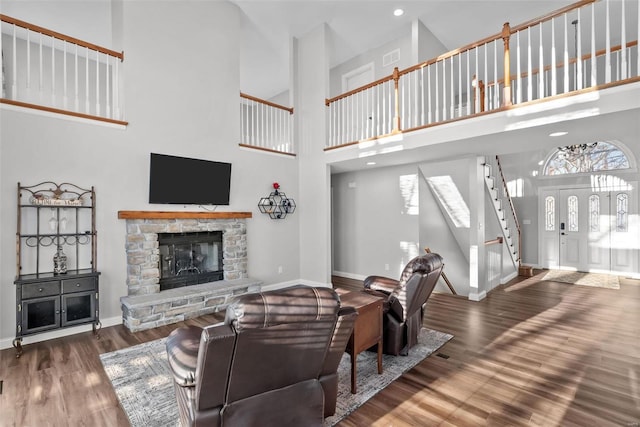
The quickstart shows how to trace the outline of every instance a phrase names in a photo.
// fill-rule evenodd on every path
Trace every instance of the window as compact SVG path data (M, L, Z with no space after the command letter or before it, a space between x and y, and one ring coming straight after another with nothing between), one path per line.
M630 164L629 160L622 150L613 143L600 141L587 144L578 144L564 147L560 147L551 155L546 163L543 171L543 175L548 176L552 176L624 169L630 168Z
M576 232L579 231L578 222L578 197L574 195L568 197L567 201L568 223L568 231Z
M624 193L621 193L616 196L616 231L621 232L626 232L628 229L628 195Z
M545 231L555 231L555 198L552 196L547 196L545 199Z
M590 223L589 228L591 232L596 232L600 231L600 199L598 195L592 194L589 198L589 221Z

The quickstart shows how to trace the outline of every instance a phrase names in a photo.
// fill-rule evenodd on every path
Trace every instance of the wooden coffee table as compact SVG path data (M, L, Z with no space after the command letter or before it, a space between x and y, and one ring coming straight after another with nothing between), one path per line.
M363 351L377 344L377 362L379 375L383 372L382 365L383 333L383 299L379 297L373 296L359 291L355 291L340 295L342 306L352 306L358 311L352 334L346 348L346 352L351 356L351 392L355 394L357 391L356 379L357 365L357 355Z

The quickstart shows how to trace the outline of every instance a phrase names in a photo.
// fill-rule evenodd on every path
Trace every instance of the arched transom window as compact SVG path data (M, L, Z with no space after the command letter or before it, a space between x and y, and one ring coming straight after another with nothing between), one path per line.
M622 150L613 143L609 142L598 141L593 143L585 144L579 144L563 147L559 147L554 154L550 156L543 170L544 175L549 176L617 170L630 168L630 164L629 160Z

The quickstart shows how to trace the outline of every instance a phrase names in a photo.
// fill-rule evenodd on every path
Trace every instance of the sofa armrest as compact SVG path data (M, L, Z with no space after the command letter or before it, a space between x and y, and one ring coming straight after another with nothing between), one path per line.
M400 281L389 278L381 276L368 276L364 281L364 288L383 292L386 294L390 294L398 285Z
M351 336L355 322L358 313L354 307L346 306L342 306L339 311L336 326L325 360L321 375L326 375L336 372L341 359L345 351L346 346Z
M168 337L166 341L166 348L169 366L174 379L175 383L181 386L195 386L195 374L197 362L198 352L202 332L202 328L195 326L176 328Z

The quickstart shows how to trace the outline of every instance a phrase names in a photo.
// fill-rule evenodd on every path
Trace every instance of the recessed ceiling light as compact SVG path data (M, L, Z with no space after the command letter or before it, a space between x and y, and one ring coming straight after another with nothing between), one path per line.
M551 137L556 137L563 136L568 134L568 132L564 131L557 131L559 132L554 132L548 135Z
M371 162L367 162L366 165L369 166L376 165L376 162L370 161Z
M404 10L400 8L398 8L393 11L394 16L398 17L403 15L404 14Z

